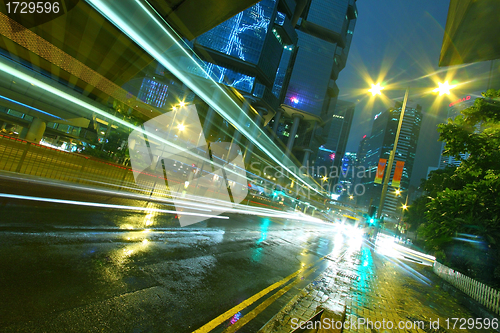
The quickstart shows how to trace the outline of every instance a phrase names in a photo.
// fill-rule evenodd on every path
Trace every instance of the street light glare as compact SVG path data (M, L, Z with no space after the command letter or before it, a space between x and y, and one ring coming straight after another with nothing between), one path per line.
M403 210L406 210L408 207L405 203L402 207Z
M179 124L177 127L179 131L183 131L185 128L186 127L182 124Z
M381 90L382 90L385 88L381 86L380 83L375 84L377 85L372 84L371 87L372 88L368 91L372 93L372 96L379 95L381 94Z
M396 195L400 195L401 192L398 188L395 192Z
M322 179L323 181L327 181L328 179L328 177L327 176L323 176Z
M442 83L438 83L439 86L432 91L434 92L438 92L440 96L444 94L450 94L450 89L452 89L457 85L450 85L447 80L446 82Z
M179 104L180 107L184 107L185 106L185 102L181 101Z

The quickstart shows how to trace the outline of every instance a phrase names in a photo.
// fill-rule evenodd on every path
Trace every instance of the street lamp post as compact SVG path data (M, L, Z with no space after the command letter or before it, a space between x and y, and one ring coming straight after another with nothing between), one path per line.
M405 210L409 209L408 208L408 196L407 194L405 203L401 208L401 216L397 227L399 235L401 235L401 228L404 224L404 218Z
M385 174L382 190L379 206L377 213L377 219L380 219L382 212L383 206L385 202L386 194L388 189L388 185L391 174L393 164L397 147L399 137L401 129L405 111L409 92L409 86L406 90L403 102L400 116L397 130L394 142L393 148L391 151Z

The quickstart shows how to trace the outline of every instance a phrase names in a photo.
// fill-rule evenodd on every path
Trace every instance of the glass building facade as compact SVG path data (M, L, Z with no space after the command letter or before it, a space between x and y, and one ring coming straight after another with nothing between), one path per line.
M201 76L209 76L218 82L235 88L242 92L260 99L269 107L275 110L278 106L283 87L287 85L287 70L291 63L296 41L296 34L290 24L290 18L284 13L278 11L279 0L263 0L234 16L216 27L196 38L193 42L195 50L204 50L198 53L203 59L202 67L204 71L199 68L192 68L192 72Z
M279 137L292 148L293 153L302 164L323 163L328 163L319 151L319 147L338 152L335 164L339 168L345 149L336 143L346 134L343 140L346 141L351 123L344 121L344 115L339 113L336 105L339 92L336 82L340 71L345 67L357 18L356 0L310 0L306 6L299 19L295 28L298 36L297 48L293 54L293 64L287 86L283 87L283 104L292 108L284 122L290 127L295 113L302 114L307 120L302 120L294 140L290 143L290 137L285 137L286 131ZM343 128L347 124L349 128Z
M168 86L148 78L144 78L140 89L137 98L143 102L150 105L161 108L165 106L165 104L168 94Z
M336 45L327 42L321 39L303 32L298 31L299 42L297 55L284 103L291 106L312 114L320 115L326 101L327 91L330 78L330 70L334 63L334 56Z
M339 72L343 69L348 54L357 16L357 11L354 0L311 0L309 6L303 15L302 20L299 24L299 34L298 50L293 70L284 103L312 114L319 116L325 116L329 113L333 113L338 93L335 83ZM313 23L314 29L307 28ZM350 8L353 14L349 15Z
M365 185L366 193L357 203L368 205L370 201L376 206L379 204L382 185L373 183L379 159L383 158L388 160L393 147L401 112L401 104L399 101L394 109L379 113L375 117L371 135L364 140L363 145L363 154L361 164L367 171L366 178L361 179L361 183ZM403 172L399 188L403 191L408 190L412 173L422 119L422 111L420 105L412 105L409 102L406 108L395 155L394 164L390 174L389 189L386 198L383 210L384 214L395 216L401 213L400 207L404 198L395 196L395 189L391 186L394 173L394 166L397 161L403 161L404 165Z
M259 60L270 24L271 20L275 14L276 0L263 0L244 11L239 13L196 39L196 43L203 46L250 63L257 64Z

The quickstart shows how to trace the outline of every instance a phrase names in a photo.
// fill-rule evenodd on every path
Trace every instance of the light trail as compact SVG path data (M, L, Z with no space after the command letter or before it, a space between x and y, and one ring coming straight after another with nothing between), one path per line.
M157 197L107 189L101 189L79 185L59 184L42 180L8 176L2 175L1 178L12 179L16 181L22 181L41 184L59 188L71 189L81 191L95 192L110 195L133 198L139 200L151 201L171 205L180 208L196 210L208 212L215 212L212 214L199 214L194 212L190 213L184 211L162 210L132 206L115 205L66 200L25 196L18 196L10 194L0 194L0 197L19 199L71 204L85 203L85 205L105 208L126 209L122 207L131 207L130 209L171 213L200 216L215 217L217 213L230 213L288 219L331 225L331 224L314 217L306 215L300 212L279 212L275 210L265 208L249 206L241 204L236 204L222 200L210 199L204 197L192 196L176 199L181 203L174 205L173 201L169 199Z
M161 17L148 2L150 8L146 8L139 0L125 4L120 2L119 8L112 8L115 3L96 0L85 0L125 34L158 61L215 110L226 120L235 126L237 130L250 140L275 162L290 173L299 181L313 191L321 195L323 194L306 181L300 176L291 171L291 167L285 165L281 159L286 160L290 166L294 164L273 141L268 138L261 128L257 126L247 114L209 74L202 65L200 59L194 59L192 54L188 50L192 51L185 43L181 44L177 39L174 32L169 31L166 27L170 27L166 21L160 22ZM203 87L190 77L189 71L182 71L181 67L187 70L187 66L175 62L182 58L181 54L187 58L189 63L203 72L211 81L210 88L220 89L218 102L213 99L214 92L207 89L208 84ZM148 23L148 31L141 30L128 24L125 19L131 17L125 13L134 13L137 21L142 21L138 18L142 14L143 21ZM235 115L244 115L246 122L250 122L252 128L247 130L240 122ZM266 147L256 139L259 135L250 135L253 130L258 130L266 142ZM165 51L174 46L178 47L175 57ZM158 44L161 39L169 44L162 44L160 49ZM150 44L147 39L155 40L156 45ZM274 155L267 147L279 153ZM229 115L229 109L233 114Z
M64 92L23 72L10 66L6 59L0 58L0 70L28 83L32 85L40 88L70 102L83 107L102 116L131 129L139 132L148 136L148 138L157 140L162 143L203 160L208 163L213 163L210 159L205 158L195 154L189 150L177 145L172 142L162 138L153 133L149 132L142 128L129 123L122 119L112 115L101 109L69 94ZM225 168L226 173L227 172L233 173L239 176L239 174L229 168Z
M133 210L164 213L180 215L200 216L205 217L212 218L225 219L229 219L229 217L225 216L210 215L206 214L187 212L179 212L174 210L170 210L151 208L133 206L121 205L107 204L90 202L78 201L59 199L38 197L18 195L10 194L0 193L0 197L14 199L34 201L63 204L81 206L95 207L113 209L129 210Z
M1 98L8 101L22 106L33 110L44 114L57 119L63 119L59 117L50 113L39 109L28 105L15 100L9 98L4 96L0 95L0 99Z
M422 264L427 265L431 265L435 262L435 257L418 251L413 250L409 248L396 243L394 237L388 236L383 234L379 234L375 243L377 252L386 256L395 258L405 260L415 261L420 260Z

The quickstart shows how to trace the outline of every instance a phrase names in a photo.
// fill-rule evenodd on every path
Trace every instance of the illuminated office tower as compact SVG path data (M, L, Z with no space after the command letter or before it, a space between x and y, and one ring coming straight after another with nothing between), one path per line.
M354 114L355 105L354 103L338 100L336 106L334 114L330 117L328 119L321 130L325 132L324 138L325 143L320 146L316 154L315 163L316 168L323 166L327 167L327 169L334 169L340 172L345 155L348 137L349 137L351 127ZM337 184L339 177L332 177L329 181L330 184Z
M332 150L327 144L332 118L339 115L335 113L339 89L336 82L340 71L345 67L357 17L356 0L311 0L307 5L298 20L296 28L298 36L297 53L282 108L286 116L283 122L287 130L281 134L282 139L302 163L306 164L316 158L316 153L321 145ZM292 126L300 122L300 126Z
M374 182L377 166L380 158L388 160L393 147L396 133L401 112L401 103L397 102L395 108L377 114L374 118L371 135L363 140L359 152L364 151L358 156L361 160L361 165L367 170L366 177L360 180L360 184L363 184L366 192L362 197L357 200L358 204L367 205L371 204L377 206L380 200L382 185ZM422 111L421 106L408 102L405 111L394 161L404 161L404 166L401 178L400 185L396 187L392 185L392 181L394 174L394 165L390 176L389 187L382 213L386 215L397 216L401 213L401 206L405 198L406 192L408 190L413 169L419 134L422 121ZM401 196L396 196L396 189L401 190Z
M275 113L279 106L282 87L286 84L286 73L294 52L297 39L297 35L291 24L291 19L294 12L295 1L273 0L263 0L241 12L192 41L194 49L203 61L204 69L210 76L218 82L237 89L243 96L251 101L253 106L267 122ZM207 76L198 68L191 68L192 72L201 76Z

